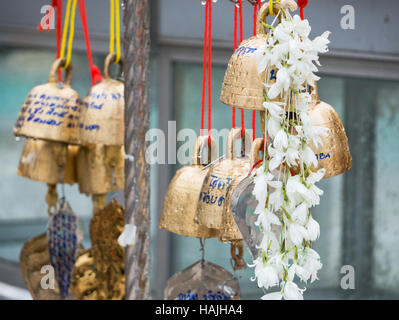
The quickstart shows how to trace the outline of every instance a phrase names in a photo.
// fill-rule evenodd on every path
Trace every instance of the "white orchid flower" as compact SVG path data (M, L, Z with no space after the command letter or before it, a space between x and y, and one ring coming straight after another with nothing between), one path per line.
M306 228L308 235L307 239L311 241L315 241L320 235L320 227L318 222L316 221L311 217L310 218L306 225Z
M263 300L281 300L283 296L281 292L279 290L278 292L274 292L266 294L260 298Z
M257 280L258 287L267 289L271 287L275 286L279 284L279 276L277 272L274 268L273 266L268 263L264 264L263 259L260 257L254 261L255 270L254 272L255 276L250 280L253 281Z
M308 213L308 208L305 202L302 203L296 207L291 216L294 222L295 221L296 221L303 225L304 225L307 219Z
M266 68L269 63L269 53L268 48L270 48L266 45L263 45L258 48L257 49L254 55L255 60L256 59L258 67L258 73L260 74L265 71Z
M294 244L295 246L299 246L302 242L304 239L308 239L309 236L307 231L306 228L299 224L294 222L295 223L290 223L288 229L288 233L291 240Z
M315 155L315 154L312 149L308 146L306 146L303 151L303 160L305 164L309 167L313 164L316 168L317 167L318 161Z
M282 119L282 115L286 113L285 112L283 108L278 105L282 103L269 102L264 102L263 105L264 108L269 111L270 115L275 118L280 120Z
M329 31L325 31L322 35L315 38L312 42L314 49L319 52L322 53L328 52L328 46L327 46L330 42L328 39L329 36L331 32Z
M281 150L286 149L288 146L288 138L287 134L284 129L280 129L278 133L276 135L274 140L273 141L273 145L276 149Z
M303 294L304 289L299 289L299 288L294 282L290 281L289 281L284 285L283 292L283 296L285 300L303 300Z

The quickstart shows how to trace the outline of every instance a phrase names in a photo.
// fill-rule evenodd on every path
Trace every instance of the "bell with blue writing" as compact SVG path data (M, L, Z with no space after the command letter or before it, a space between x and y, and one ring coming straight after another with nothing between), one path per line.
M122 146L124 143L124 82L111 78L110 69L110 65L115 61L116 55L113 53L107 56L105 60L104 73L104 80L92 87L84 100L79 127L79 136L80 140L83 145L96 144ZM122 71L122 61L120 58L119 63L121 73Z
M212 139L210 145L208 146L209 141L207 136L200 136L197 140L195 145L191 164L178 170L169 185L166 194L162 214L159 223L159 227L180 235L201 238L210 238L217 237L219 233L218 229L211 228L195 223L194 219L196 214L202 187L209 172L210 168L205 166L217 158L218 153L216 142ZM204 160L204 154L207 149L208 157Z
M251 148L252 138L248 131L239 128L235 128L230 130L227 141L226 152L225 158L216 163L211 167L202 187L196 214L196 222L200 225L205 227L219 229L220 231L219 238L224 241L237 240L243 239L240 234L231 215L228 202L229 195L239 181L239 177L248 174L250 169L249 160L249 151ZM241 148L239 157L236 154L236 142L241 139ZM231 219L228 219L230 214Z
M232 107L265 111L263 106L265 90L265 83L272 86L276 81L276 76L278 69L274 66L268 66L265 71L260 74L258 72L258 63L256 57L259 53L261 48L266 46L268 37L267 33L263 24L269 14L269 2L267 1L261 8L258 16L257 25L257 35L241 42L239 46L232 55L225 73L220 99L223 103ZM295 1L291 0L287 0L272 4L274 14L278 14L280 10L289 10L293 11L297 9L297 5ZM278 96L274 100L280 101L282 97Z
M70 63L66 69L65 81L57 83L57 73L58 69L65 65L65 59L61 58L55 61L52 66L50 71L48 83L34 87L28 95L21 109L16 123L14 127L14 134L17 136L23 136L33 138L74 144L78 144L78 127L82 101L78 93L71 88L73 72L72 66Z
M337 113L332 106L320 100L318 96L317 85L315 84L312 94L312 100L308 114L313 126L319 126L329 129L328 135L321 137L322 143L316 147L312 142L309 146L315 153L317 160L317 169L313 165L311 168L312 171L323 168L327 171L326 172L323 178L332 177L343 173L349 170L351 166L352 159L349 148L348 139L346 135L344 127Z
M241 294L238 279L225 269L220 266L205 260L200 260L183 270L173 275L168 281L164 293L164 300L240 300Z

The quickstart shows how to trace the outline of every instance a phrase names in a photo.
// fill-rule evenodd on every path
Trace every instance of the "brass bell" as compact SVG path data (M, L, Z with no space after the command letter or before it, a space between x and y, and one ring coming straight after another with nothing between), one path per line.
M197 140L194 149L192 159L192 164L184 167L178 170L170 183L165 197L162 215L159 222L159 227L184 236L190 236L200 238L208 238L217 237L220 232L216 229L208 228L195 223L194 220L197 210L198 201L200 197L201 189L210 169L201 164L206 161L201 161L201 150L208 146L208 136L200 136ZM211 139L210 151L208 148L208 163L216 159L218 155L217 146L214 140Z
M204 260L199 260L197 262L172 276L168 281L164 293L164 300L238 300L241 298L241 294L238 279L225 269L220 266Z
M79 136L81 143L85 145L90 144L113 145L123 146L124 142L124 83L111 77L110 70L110 66L117 56L113 52L105 58L104 75L104 80L92 87L84 100L80 117L79 132ZM122 59L119 63L122 71Z
M17 172L20 176L49 184L65 183L70 184L77 182L76 163L76 158L79 147L59 142L55 142L37 139L38 140L27 138L25 142L20 158Z
M123 189L124 187L124 146L119 146L92 145L88 146L80 146L77 157L77 174L79 185L79 192L86 194L103 194Z
M262 6L257 18L257 34L249 39L243 40L233 54L228 64L225 74L220 99L222 103L234 107L245 109L259 110L263 111L265 110L263 106L265 89L264 85L265 81L269 84L275 83L276 79L277 70L275 66L270 66L261 74L258 73L258 63L255 57L258 49L265 46L268 36L263 25L269 13L269 3L267 2ZM273 3L273 11L276 15L281 10L289 10L293 11L297 9L297 5L295 1L291 0L286 0L279 3ZM278 96L276 100L281 99Z
M64 82L57 83L57 70L65 64L65 59L57 59L53 64L49 76L49 82L45 84L34 87L28 95L21 109L16 123L14 127L14 134L17 136L22 136L34 138L76 144L78 143L78 127L81 108L81 99L78 93L71 88L73 72L71 63L67 68Z
M319 100L317 89L317 85L315 85L312 94L312 101L310 109L308 113L313 126L318 126L328 128L329 130L328 136L323 136L321 137L323 145L316 148L312 142L309 146L315 153L318 163L317 168L311 167L312 171L322 168L326 169L326 172L323 178L332 177L343 173L349 170L351 167L352 158L349 150L348 139L346 135L345 130L337 113L332 106Z
M220 233L219 237L224 241L242 239L238 229L234 228L235 222L229 218L230 213L228 201L229 195L239 181L238 178L244 174L248 174L249 170L249 151L251 147L252 141L251 135L245 130L243 135L241 128L236 128L229 131L226 149L226 156L212 167L204 181L201 191L196 216L196 222L201 225L210 228L220 229ZM241 138L241 157L236 157L235 142Z

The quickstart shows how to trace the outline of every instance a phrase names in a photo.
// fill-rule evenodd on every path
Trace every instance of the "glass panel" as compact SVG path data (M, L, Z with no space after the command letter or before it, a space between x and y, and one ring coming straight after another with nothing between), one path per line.
M376 128L375 159L374 177L375 181L374 208L374 222L373 235L374 239L373 254L373 268L374 284L378 293L385 297L398 297L399 291L399 270L397 267L399 260L399 252L397 248L399 241L399 190L398 186L399 176L399 114L399 83L387 82L376 83L377 93ZM374 173L370 168L370 174Z

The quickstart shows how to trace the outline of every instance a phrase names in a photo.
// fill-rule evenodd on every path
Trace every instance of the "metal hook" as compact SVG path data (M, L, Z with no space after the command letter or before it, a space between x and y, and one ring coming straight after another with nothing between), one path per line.
M199 238L200 243L201 259L201 264L202 268L205 260L205 243L206 239L204 238Z

